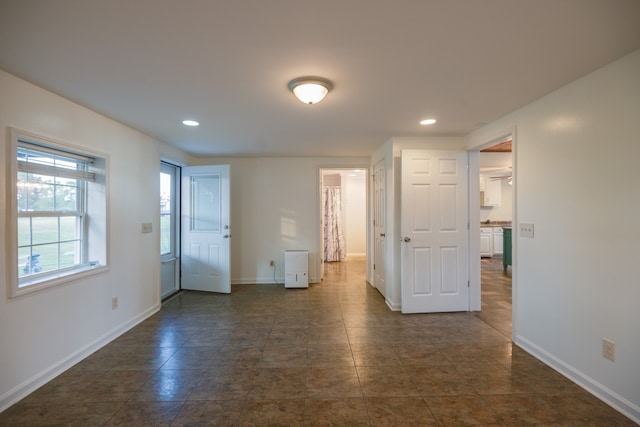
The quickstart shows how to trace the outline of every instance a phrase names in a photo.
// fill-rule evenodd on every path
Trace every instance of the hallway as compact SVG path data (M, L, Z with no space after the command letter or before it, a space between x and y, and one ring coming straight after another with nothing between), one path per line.
M486 299L486 316L467 313L404 315L389 310L380 294L364 280L365 264L362 259L342 263L327 263L324 282L305 289L285 289L280 285L233 285L231 296L185 291L164 304L161 311L0 414L0 426L90 425L127 426L393 426L497 425L630 426L635 424L512 344L506 323L496 322L505 305Z

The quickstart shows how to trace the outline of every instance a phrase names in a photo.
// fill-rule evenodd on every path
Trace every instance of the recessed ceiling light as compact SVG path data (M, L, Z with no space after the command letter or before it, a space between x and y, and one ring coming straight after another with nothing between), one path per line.
M187 126L199 126L199 122L198 122L194 120L183 120L182 123Z
M420 121L420 124L423 125L430 125L436 123L436 120L434 119L427 119Z

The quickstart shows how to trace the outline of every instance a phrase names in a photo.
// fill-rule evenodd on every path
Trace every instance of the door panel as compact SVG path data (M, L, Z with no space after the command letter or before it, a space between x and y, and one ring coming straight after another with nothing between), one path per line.
M183 246L182 261L182 289L214 292L230 293L230 241L231 237L230 216L230 165L216 165L214 166L200 166L183 168L182 190L183 194L182 219Z
M401 232L403 237L402 250L402 312L407 313L457 311L467 311L469 307L468 272L468 259L469 235L467 227L468 206L467 152L443 152L423 150L402 150L402 173Z
M385 208L386 204L385 191L385 171L384 160L380 160L374 167L373 185L374 189L374 210L373 214L374 228L374 285L382 294L386 296L385 279L385 247L386 231Z

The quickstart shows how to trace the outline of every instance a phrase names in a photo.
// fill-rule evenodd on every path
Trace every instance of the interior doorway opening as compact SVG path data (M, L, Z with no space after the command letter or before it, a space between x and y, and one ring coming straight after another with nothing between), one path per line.
M320 212L320 245L319 249L320 271L321 280L324 273L324 263L337 263L357 258L366 260L367 238L367 169L360 167L350 167L348 168L321 168L319 172Z
M513 225L515 224L516 174L514 156L515 143L512 131L500 137L492 140L476 149L478 157L478 168L479 206L470 208L479 210L476 214L479 219L479 235L477 253L480 273L478 283L482 309L476 315L505 335L513 337L515 332L513 321L515 317L513 271Z

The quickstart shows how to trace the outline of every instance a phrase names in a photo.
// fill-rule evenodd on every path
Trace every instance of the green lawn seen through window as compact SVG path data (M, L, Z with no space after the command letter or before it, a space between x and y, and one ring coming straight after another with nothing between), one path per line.
M18 272L20 277L36 273L51 271L75 265L80 258L79 250L80 244L80 234L78 225L79 219L73 216L66 217L18 217ZM28 266L31 255L38 259L31 262L33 269Z

